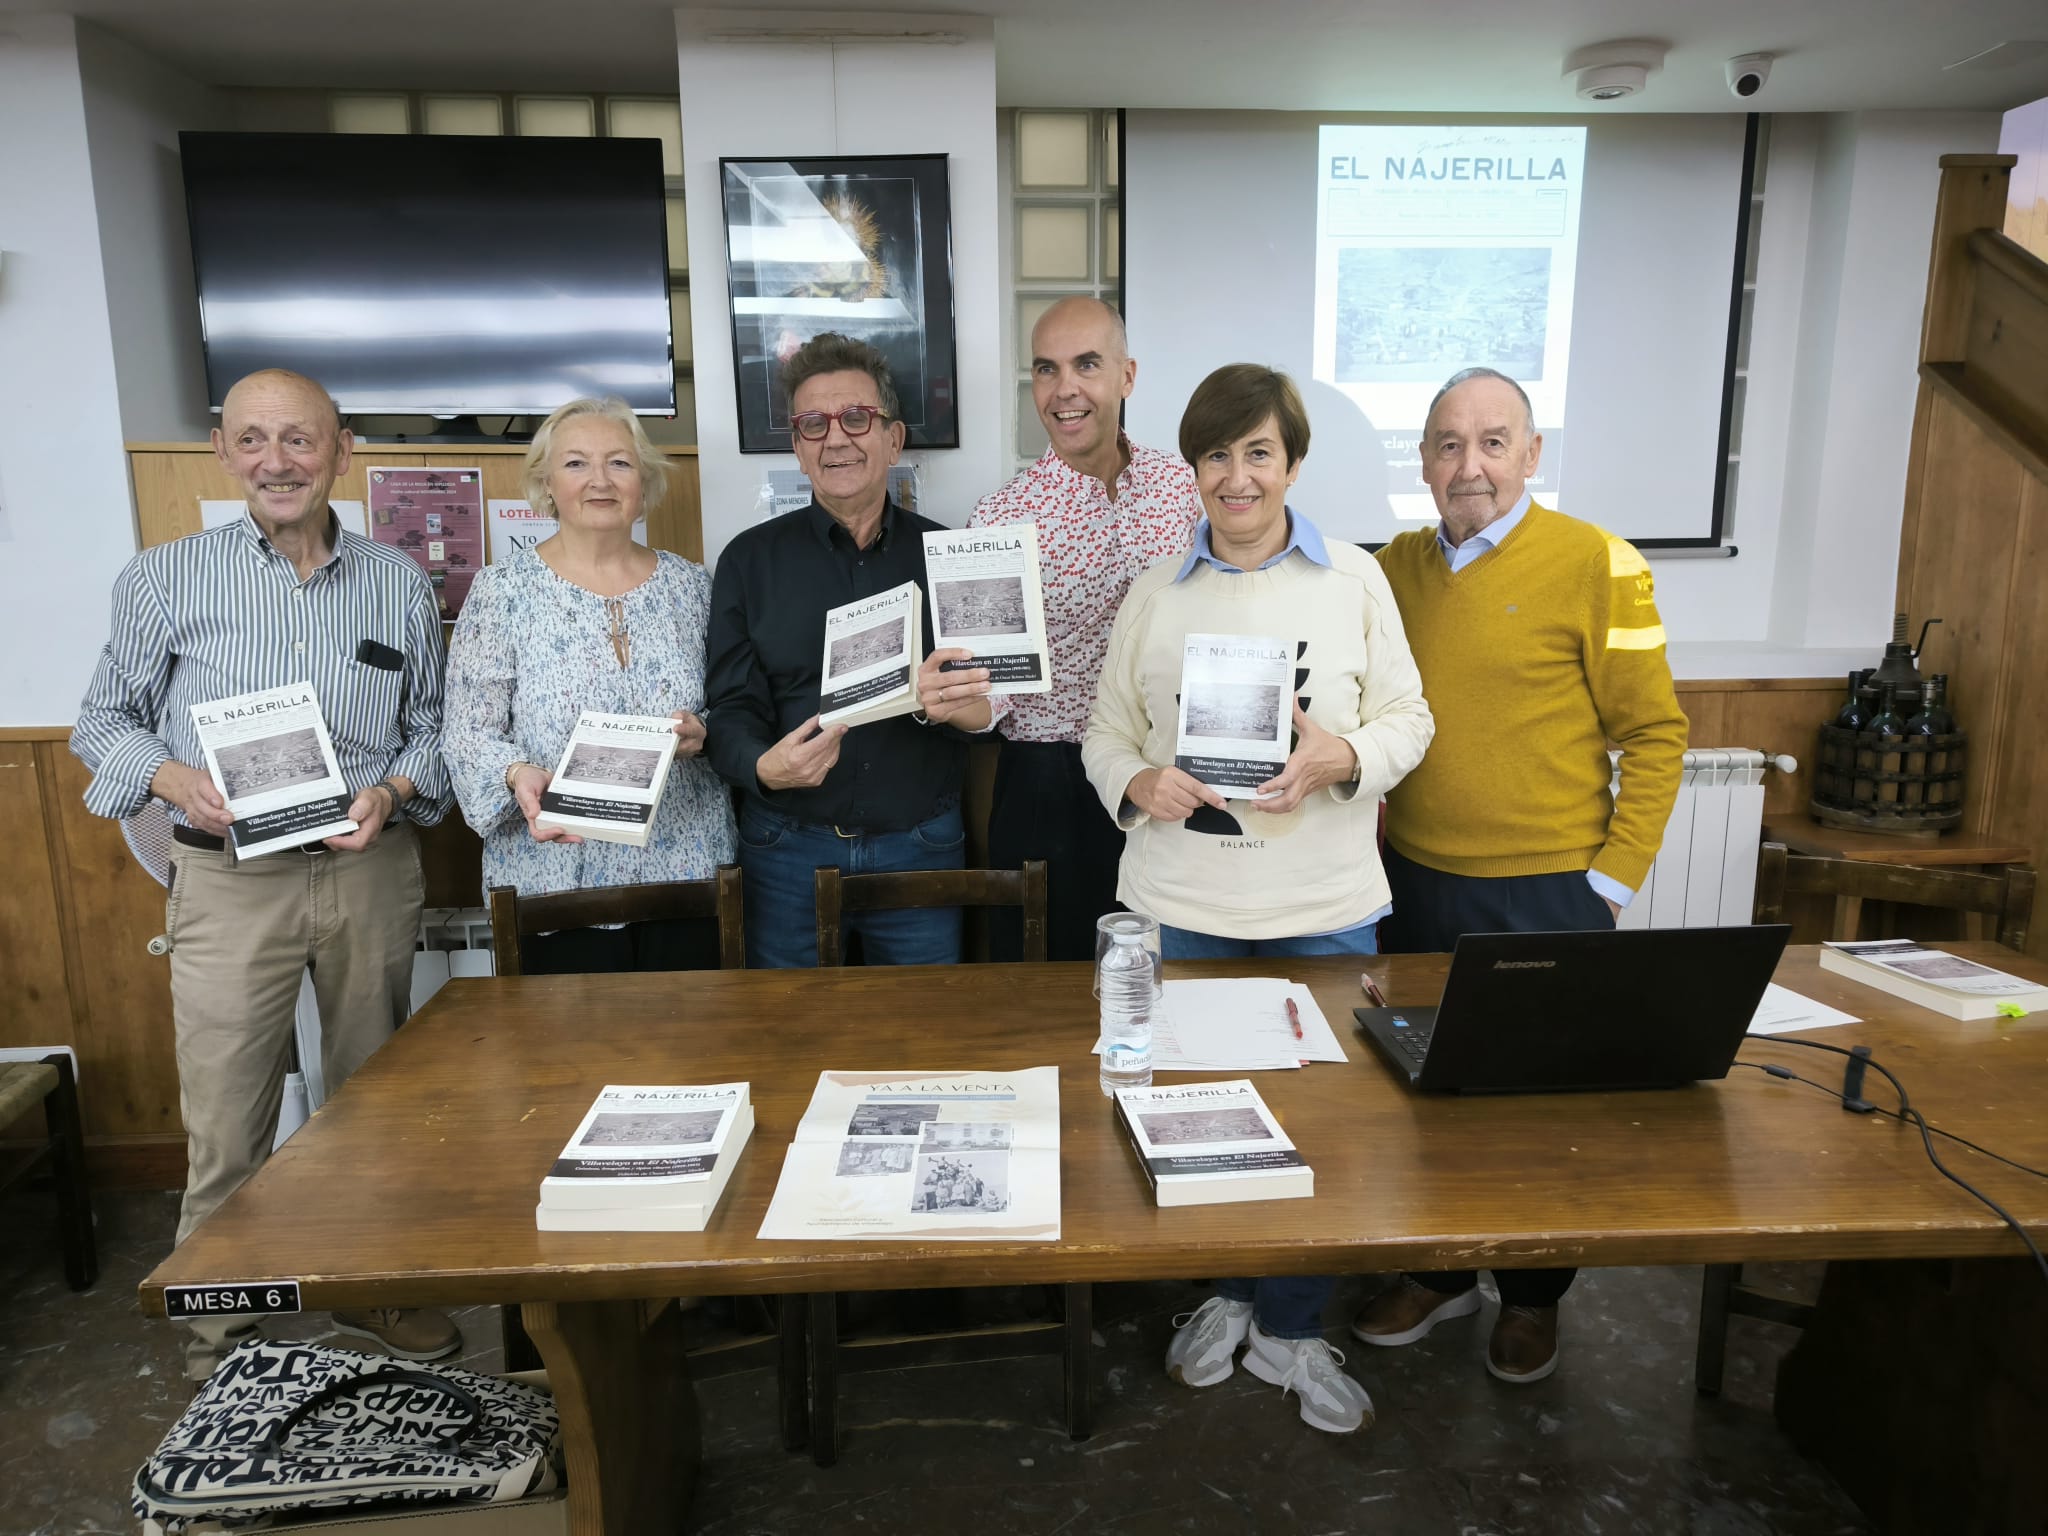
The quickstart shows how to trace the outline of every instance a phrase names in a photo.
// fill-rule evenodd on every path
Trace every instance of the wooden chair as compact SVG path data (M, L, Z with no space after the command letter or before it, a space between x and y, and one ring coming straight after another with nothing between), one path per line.
M737 865L724 865L713 879L579 889L522 898L513 887L495 886L488 891L494 967L497 976L524 975L524 940L538 934L573 928L647 921L717 920L721 969L745 968L742 878ZM517 1305L500 1307L507 1370L532 1370L543 1364L526 1332ZM769 1343L780 1350L780 1338L770 1334Z
M715 918L719 928L720 969L745 968L742 884L738 866L725 865L713 879L580 889L522 898L512 887L496 886L488 891L495 973L500 976L524 975L524 941L537 934L606 924Z
M818 964L827 968L844 964L842 914L889 910L1011 906L1023 908L1023 952L1026 962L1043 962L1047 951L1047 865L1035 859L1016 869L977 869L844 875L834 867L818 868L814 876Z
M33 1173L46 1172L56 1192L59 1232L67 1283L74 1290L88 1289L98 1274L95 1232L86 1171L84 1142L71 1057L58 1050L38 1060L0 1063L0 1132L38 1103L42 1106L46 1127L45 1139L11 1167L0 1168L0 1191Z
M1085 1283L1059 1287L1060 1315L1056 1320L840 1341L837 1293L812 1293L805 1308L786 1306L783 1315L785 1360L805 1360L809 1374L807 1432L815 1464L826 1466L836 1461L836 1405L838 1376L910 1366L974 1363L1057 1354L1064 1360L1064 1404L1068 1433L1078 1441L1090 1433L1092 1289ZM1023 952L1027 963L1046 959L1047 866L1043 861L1028 861L1016 870L985 869L845 875L835 868L819 868L814 875L819 965L843 965L842 915L852 912L982 906L1020 906L1023 910ZM807 1342L791 1337L799 1328L808 1332Z
M2025 948L2034 896L2035 874L2029 866L2007 866L1998 874L1979 874L1957 870L1791 855L1782 844L1766 843L1759 857L1755 921L1781 921L1787 894L1820 894L1836 899L1834 939L1854 938L1865 899L1945 909L1996 919L1996 941L2017 951Z
M2008 867L1996 875L1795 855L1782 844L1766 843L1760 852L1754 912L1756 922L1781 922L1787 894L1818 894L1836 898L1834 938L1852 938L1858 930L1861 901L1868 899L1947 909L1996 918L1998 942L2016 950L2024 949L2034 898L2034 871L2026 867ZM1812 1305L1744 1283L1740 1263L1704 1266L1700 1328L1696 1356L1696 1390L1703 1395L1717 1395L1722 1383L1728 1318L1746 1316L1801 1327L1812 1314Z

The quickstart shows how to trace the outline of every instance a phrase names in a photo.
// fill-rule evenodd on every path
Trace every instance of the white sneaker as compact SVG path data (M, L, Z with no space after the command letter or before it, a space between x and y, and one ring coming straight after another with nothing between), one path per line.
M1319 1337L1302 1340L1275 1339L1254 1324L1249 1331L1250 1346L1243 1361L1249 1374L1298 1395L1301 1418L1311 1426L1332 1433L1351 1433L1373 1422L1375 1416L1372 1402L1365 1388L1341 1368L1345 1356Z
M1214 1295L1197 1309L1174 1317L1176 1331L1166 1353L1166 1371L1172 1379L1188 1387L1206 1387L1225 1380L1234 1370L1233 1358L1252 1326L1252 1304Z

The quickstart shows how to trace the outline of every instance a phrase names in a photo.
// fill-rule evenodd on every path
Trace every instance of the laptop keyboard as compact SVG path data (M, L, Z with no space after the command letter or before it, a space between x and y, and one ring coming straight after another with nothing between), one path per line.
M1433 1034L1433 1024L1416 1024L1396 1015L1390 1022L1388 1033L1396 1046L1419 1068L1425 1059Z

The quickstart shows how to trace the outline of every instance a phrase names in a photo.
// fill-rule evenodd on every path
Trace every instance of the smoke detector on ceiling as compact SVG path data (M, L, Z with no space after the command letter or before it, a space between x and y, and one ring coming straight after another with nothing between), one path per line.
M1667 49L1663 43L1644 40L1626 40L1587 46L1574 51L1565 61L1563 75L1572 79L1576 94L1583 99L1605 102L1632 96L1644 90L1650 75L1661 69Z

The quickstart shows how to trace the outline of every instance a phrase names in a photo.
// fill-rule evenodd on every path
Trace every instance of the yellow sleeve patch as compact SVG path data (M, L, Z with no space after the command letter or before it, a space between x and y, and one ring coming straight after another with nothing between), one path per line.
M1660 624L1648 626L1629 628L1611 627L1607 634L1606 647L1610 650L1653 650L1665 646L1667 638L1665 628Z
M1609 534L1607 542L1610 576L1618 579L1648 573L1649 567L1643 556L1627 541Z

